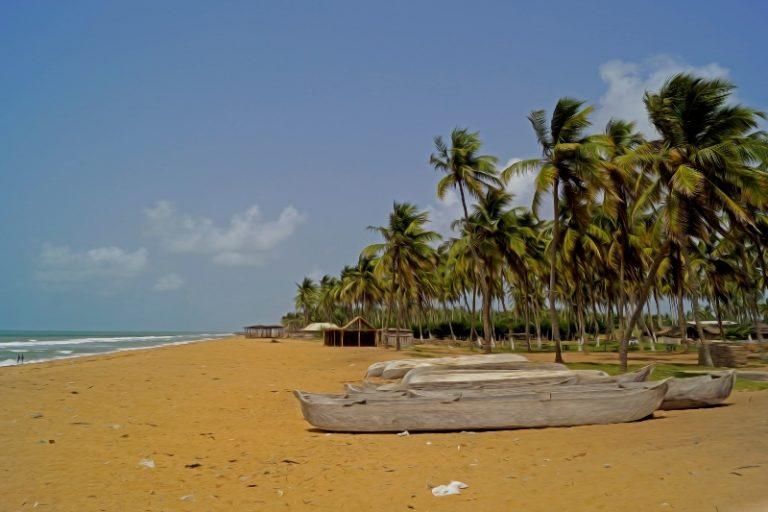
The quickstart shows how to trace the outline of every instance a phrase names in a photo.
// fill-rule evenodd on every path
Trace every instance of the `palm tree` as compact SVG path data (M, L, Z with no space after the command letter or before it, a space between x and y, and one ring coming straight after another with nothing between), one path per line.
M436 152L430 156L430 164L437 170L446 174L437 184L437 194L440 199L444 198L448 190L455 188L459 190L465 225L469 225L469 213L467 205L467 192L475 197L481 197L487 189L500 187L495 167L497 159L492 156L479 154L481 144L478 132L470 132L465 128L455 128L451 134L451 144L449 148L441 136L435 137L434 142ZM487 316L484 305L483 324L484 337L483 344L485 352L491 352L492 327L489 313ZM484 303L490 308L490 300L489 277L485 276L479 276ZM474 254L475 248L474 244L470 244L470 249ZM472 231L467 231L468 235L472 237ZM477 253L473 255L478 259Z
M361 255L356 266L351 269L347 276L343 281L341 291L342 295L350 298L350 300L359 304L362 315L367 317L373 305L383 296L383 291L380 283L375 274L375 264L372 258Z
M390 290L390 303L397 307L397 319L398 329L403 327L404 315L414 291L418 288L420 272L432 270L436 263L435 251L431 244L441 238L438 234L423 227L430 221L427 211L419 211L415 205L395 202L387 226L370 226L369 229L380 234L385 241L367 247L363 252L364 257L378 257L377 270L380 274L388 274L391 281ZM395 348L400 351L400 339L398 335Z
M768 159L768 143L764 137L754 133L762 113L740 105L728 105L728 99L734 87L725 80L697 78L688 74L678 74L666 82L658 93L646 93L644 100L650 118L660 135L659 139L641 146L629 156L634 162L651 167L657 176L655 185L661 194L659 220L662 224L664 240L655 257L639 293L636 307L629 321L629 331L636 323L662 260L673 252L679 252L683 259L696 240L710 241L714 232L732 240L739 230L754 230L756 225L753 209L764 209L768 202L768 175L759 165Z
M297 283L297 292L295 298L295 308L303 312L304 322L304 326L308 325L310 321L310 316L317 304L318 292L318 288L312 279L305 277L301 283Z
M598 183L603 184L599 172L598 146L594 138L585 136L584 132L590 125L588 117L593 109L582 102L571 98L563 98L558 101L549 124L544 110L533 111L528 117L542 150L542 157L514 163L503 171L502 176L506 182L512 175L533 171L538 171L532 209L537 214L541 195L552 189L553 205L553 231L549 249L550 264L549 287L549 311L556 351L555 361L563 363L558 315L556 305L557 259L561 237L561 217L565 209L575 218L587 219L586 203L594 198ZM566 202L568 208L561 208L561 199Z

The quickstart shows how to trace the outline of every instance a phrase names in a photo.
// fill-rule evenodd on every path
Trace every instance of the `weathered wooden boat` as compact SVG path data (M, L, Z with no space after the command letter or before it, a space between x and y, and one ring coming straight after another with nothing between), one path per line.
M514 389L473 392L384 392L356 395L333 395L308 393L296 390L295 395L299 401L304 418L313 426L323 430L345 432L448 431L568 426L630 422L650 416L660 405L667 391L667 381L652 382L563 387Z
M659 409L668 410L694 408L710 406L722 403L732 392L736 376L736 370L715 372L697 377L683 378L674 378L669 380L668 391Z
M472 387L479 388L489 388L537 385L551 386L556 385L572 385L593 382L612 382L611 378L606 372L591 370L445 370L438 368L419 368L411 371L400 382L398 388L405 389L439 389Z
M369 382L358 384L346 384L345 389L350 393L412 389L441 389L450 388L473 389L504 387L515 387L537 385L566 385L615 382L620 383L645 382L652 372L654 365L649 365L635 371L611 377L606 372L591 370L570 370L564 365L553 363L521 362L508 362L485 365L451 366L419 367L409 371L400 382L379 385Z
M527 358L518 354L486 354L488 355L466 356L456 356L436 358L423 358L396 360L379 362L370 365L366 373L366 377L371 377L380 376L387 379L401 378L411 369L418 367L445 365L453 366L476 365L489 364L505 362L514 362L527 361Z
M642 382L647 381L652 374L654 369L655 364L649 364L634 371L621 374L613 376L613 380L620 383L638 382Z

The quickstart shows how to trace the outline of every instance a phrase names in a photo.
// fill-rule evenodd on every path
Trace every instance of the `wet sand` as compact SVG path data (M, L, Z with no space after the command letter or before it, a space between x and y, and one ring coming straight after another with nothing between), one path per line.
M278 342L232 339L0 369L0 511L30 510L83 511L281 510L564 511L768 511L768 391L734 393L726 406L702 410L657 412L654 419L629 424L474 433L349 435L314 432L303 419L291 390L340 391L342 383L359 380L369 362L399 356L393 350L324 348L318 342L285 340ZM458 479L470 485L460 496L433 497L429 487ZM603 359L598 354L566 355L572 359ZM154 469L139 464L142 459L154 461Z

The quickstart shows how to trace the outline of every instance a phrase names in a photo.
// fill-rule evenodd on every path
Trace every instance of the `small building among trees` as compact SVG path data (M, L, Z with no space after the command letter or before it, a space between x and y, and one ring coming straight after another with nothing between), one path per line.
M244 333L246 338L280 338L285 336L285 327L281 325L252 325L244 327Z
M399 336L401 348L413 345L414 339L413 332L409 329L387 328L389 329L381 329L380 344L385 347L397 347L397 340Z
M378 345L378 340L379 330L372 325L361 316L357 316L344 326L335 328L329 328L324 330L324 346L353 347L374 347Z

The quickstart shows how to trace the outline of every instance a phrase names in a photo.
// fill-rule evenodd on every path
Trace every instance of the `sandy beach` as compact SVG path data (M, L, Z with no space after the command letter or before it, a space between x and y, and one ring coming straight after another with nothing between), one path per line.
M379 349L330 349L310 341L283 340L279 343L233 338L224 340L8 368L0 370L0 510L112 511L229 510L336 510L639 511L768 511L768 391L736 392L722 408L655 413L655 419L629 424L550 429L398 436L390 434L364 435L327 434L312 430L302 417L291 390L340 391L342 383L359 380L369 362L402 355ZM469 486L461 496L433 497L429 487L453 480L465 481Z

